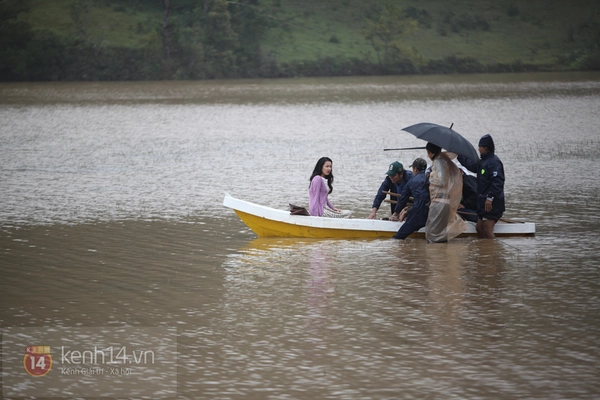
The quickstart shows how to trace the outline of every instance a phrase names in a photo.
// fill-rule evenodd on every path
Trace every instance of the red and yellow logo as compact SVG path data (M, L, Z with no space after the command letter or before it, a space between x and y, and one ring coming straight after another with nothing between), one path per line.
M27 346L25 349L25 355L23 361L24 368L29 374L35 377L40 377L49 373L52 367L52 357L50 353L50 346Z

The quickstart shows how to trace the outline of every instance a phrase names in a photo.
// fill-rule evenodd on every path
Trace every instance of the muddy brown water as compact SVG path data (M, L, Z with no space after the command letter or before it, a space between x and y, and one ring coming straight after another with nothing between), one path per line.
M600 193L599 156L600 74L526 74L454 77L403 77L211 82L0 84L0 328L8 328L153 327L174 328L177 333L176 398L334 398L593 398L599 395L600 257ZM307 203L308 178L317 159L325 154L333 159L335 181L331 202L365 217L389 163L397 159L407 165L421 152L383 152L384 148L423 145L400 128L422 121L450 124L475 144L482 134L491 133L506 170L507 218L523 218L537 224L537 236L486 241L466 237L443 244L428 244L423 240L324 240L257 238L231 211L221 206L224 193L276 208ZM3 397L27 395L28 386L3 388Z

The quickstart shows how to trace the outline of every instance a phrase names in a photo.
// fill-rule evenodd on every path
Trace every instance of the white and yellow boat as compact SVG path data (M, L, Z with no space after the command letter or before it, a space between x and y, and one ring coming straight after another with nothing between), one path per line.
M371 219L342 219L295 215L291 215L289 211L276 209L237 199L226 193L223 203L225 207L231 208L248 227L260 237L287 237L310 238L391 238L398 230L403 223L385 220ZM535 224L528 222L518 222L512 223L500 222L495 225L495 234L499 236L531 236L535 234ZM475 223L467 222L467 230L460 235L476 235ZM426 229L422 228L415 235L424 234Z

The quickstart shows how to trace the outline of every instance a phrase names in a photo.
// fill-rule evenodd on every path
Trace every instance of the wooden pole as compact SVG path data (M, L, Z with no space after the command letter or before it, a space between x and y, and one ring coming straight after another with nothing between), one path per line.
M424 149L427 147L408 147L404 148L390 148L384 149L384 151L388 151L403 150L411 150L420 149Z

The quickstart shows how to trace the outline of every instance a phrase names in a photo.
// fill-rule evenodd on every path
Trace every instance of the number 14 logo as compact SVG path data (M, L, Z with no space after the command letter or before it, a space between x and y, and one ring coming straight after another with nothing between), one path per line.
M52 367L52 357L50 353L50 346L26 346L26 353L23 360L23 364L26 372L35 377L40 377L48 374Z

